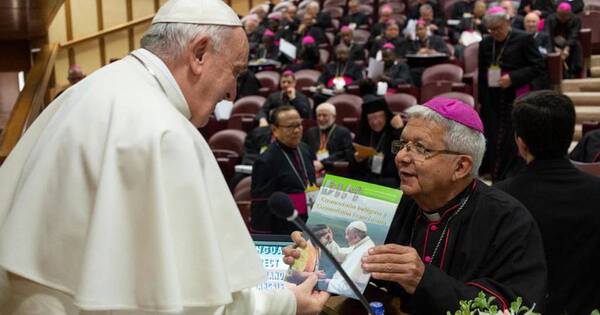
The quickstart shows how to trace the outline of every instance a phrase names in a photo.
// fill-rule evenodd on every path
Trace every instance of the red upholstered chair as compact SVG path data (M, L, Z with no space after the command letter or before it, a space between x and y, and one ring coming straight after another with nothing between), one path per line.
M278 88L280 77L280 73L273 71L260 71L255 74L256 78L259 80L261 87L258 92L263 96L266 97L273 92L275 92Z
M395 2L390 2L386 3L386 5L390 5L392 7L394 15L395 14L401 14L405 12L406 6L405 2L401 1L396 2L394 1ZM380 6L384 4L380 3Z
M346 94L341 94L332 97L327 100L327 102L333 104L336 108L337 115L336 116L336 122L345 126L351 131L355 131L358 126L362 109L362 98L358 96L354 95Z
M320 63L323 65L327 64L329 61L330 56L330 52L326 49L319 48L320 58Z
M450 92L448 91L440 90L440 86L446 86L439 81L451 82L452 84L450 91L455 91L467 93L471 93L470 89L462 80L464 72L462 68L454 64L445 63L447 64L440 64L429 67L423 72L421 79L422 82L421 93L423 93L423 89L427 87L431 88L436 87L438 93ZM421 101L423 102L423 97L421 97Z
M455 3L459 2L461 0L447 0L443 2L443 11L446 19L450 19L451 17L453 8Z
M462 80L464 72L462 68L456 65L447 63L445 64L440 64L429 67L423 72L421 80L423 84L439 81L447 81L456 83L460 83Z
M199 131L206 140L210 139L213 135L219 131L227 128L227 121L221 120L223 121L218 121L214 115L211 115L207 124L203 127L198 129Z
M344 0L327 0L323 3L323 7L341 7L345 6L346 1Z
M475 102L474 97L468 94L459 92L446 92L448 93L443 93L436 96L441 97L442 97L459 100L465 103L474 107L475 106Z
M236 186L233 193L234 200L239 201L250 201L251 199L251 184L252 180L251 176L247 176L241 180L240 181Z
M374 9L372 5L368 4L361 4L359 7L359 11L363 13L368 16L372 16Z
M438 95L445 93L451 92L452 90L453 83L449 81L442 80L438 81L430 82L422 84L421 89L421 103L424 103Z
M342 17L344 13L344 9L338 6L325 6L321 11L329 13L332 18L338 19Z
M331 27L325 30L333 32L335 34L340 27L340 23L339 19L336 19L332 18L331 21L332 27Z
M325 34L328 40L329 45L333 45L335 40L335 34L332 32L326 32Z
M585 121L583 122L582 123L582 137L588 132L596 129L600 129L600 121Z
M412 106L417 104L417 99L413 96L409 94L400 93L385 95L385 99L391 111L395 113L402 113L408 108Z
M371 35L369 31L360 29L357 29L353 31L353 40L357 43L363 45L367 42L370 36Z
M237 114L232 114L227 122L227 129L232 129L242 131L247 133L259 125L256 119L256 114L248 113L235 113Z
M266 99L264 97L256 95L251 96L246 96L239 99L234 103L233 108L231 113L232 115L237 114L244 113L257 115L260 110Z
M472 93L471 93L477 103L478 95L477 96L478 88L478 57L479 43L475 43L468 46L464 48L464 63L463 70L464 68L463 82L464 82L472 87Z
M236 201L239 210L245 224L248 230L251 231L251 221L250 223L251 217L251 201Z
M284 1L280 2L273 7L273 12L282 12L286 10L287 10L288 5L292 2L287 1Z
M246 136L246 132L239 130L225 129L227 130L222 130L216 133L209 139L208 143L210 147L213 152L221 150L232 152L238 156L241 156L244 150L244 141Z
M308 90L308 87L315 86L319 77L321 72L316 70L310 69L304 69L295 73L296 83L296 89L300 90L304 92Z
M572 163L575 167L584 172L595 176L600 176L600 162L594 162L590 163L575 161L571 160Z

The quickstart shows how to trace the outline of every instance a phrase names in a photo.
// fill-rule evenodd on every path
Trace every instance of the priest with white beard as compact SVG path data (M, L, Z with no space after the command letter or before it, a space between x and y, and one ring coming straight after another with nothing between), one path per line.
M265 272L216 161L207 144L196 128L205 125L217 102L235 99L237 75L245 70L248 57L248 42L235 11L219 0L169 0L159 11L141 41L142 47L121 60L102 68L65 92L47 107L25 134L0 169L0 265L7 273L12 293L0 308L0 314L89 315L99 314L130 315L163 313L186 314L317 314L323 306L329 294L312 290L317 280L314 276L296 288L261 293L254 288L265 279Z

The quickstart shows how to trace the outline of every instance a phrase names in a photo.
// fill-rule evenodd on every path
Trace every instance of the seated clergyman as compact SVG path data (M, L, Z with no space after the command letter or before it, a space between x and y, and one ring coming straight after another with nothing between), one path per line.
M458 307L459 301L473 299L481 291L495 298L494 302L501 309L507 309L517 297L521 297L526 305L537 303L536 311L544 300L546 289L546 267L541 236L534 219L523 205L510 196L475 179L485 148L482 122L472 107L457 100L434 98L422 106L414 106L407 110L408 121L399 140L391 144L397 154L395 159L401 181L400 187L404 194L392 223L385 245L375 246L363 260L362 268L383 286L388 287L388 294L402 298L402 308L412 314L443 314ZM284 261L291 264L300 252L288 246ZM301 235L295 232L292 237L302 245Z

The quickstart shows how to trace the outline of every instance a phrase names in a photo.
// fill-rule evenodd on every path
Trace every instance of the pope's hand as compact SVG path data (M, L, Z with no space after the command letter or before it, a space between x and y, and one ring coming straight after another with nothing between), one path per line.
M306 248L308 242L302 237L302 233L298 231L294 231L291 235L292 240L295 244L286 246L283 250L284 257L283 259L284 263L290 266L294 264L295 260L300 258L301 251L296 248Z
M320 313L330 295L330 294L324 291L313 290L318 280L318 278L315 274L311 274L305 281L299 285L291 288L290 289L294 294L296 298L296 302L297 308L296 314L300 315L309 314L316 314Z
M417 252L413 247L403 246L395 244L388 244L373 247L369 250L368 255L363 257L362 262L362 268L367 272L371 272L374 279L390 281L400 284L409 294L413 294L421 280L425 269L423 262Z

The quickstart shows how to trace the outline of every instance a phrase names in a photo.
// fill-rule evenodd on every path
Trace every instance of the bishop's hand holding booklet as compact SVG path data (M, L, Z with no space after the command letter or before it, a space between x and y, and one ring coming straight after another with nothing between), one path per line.
M402 195L400 190L336 176L326 175L315 202L310 212L306 225L333 255L360 290L363 293L369 281L370 274L363 271L361 267L361 259L370 248L384 243L392 220ZM317 289L353 298L357 298L340 273L336 271L334 265L323 252L309 240L306 247L301 249L301 255L288 270L286 278L287 282L298 284L311 274L316 273L319 277Z

